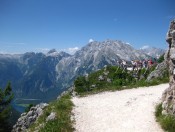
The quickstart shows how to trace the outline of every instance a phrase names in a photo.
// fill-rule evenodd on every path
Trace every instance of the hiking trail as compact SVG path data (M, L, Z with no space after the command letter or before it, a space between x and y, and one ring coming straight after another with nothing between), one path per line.
M72 100L75 106L73 110L73 117L75 120L74 126L77 132L163 132L163 131L155 119L154 113L156 104L161 101L162 92L168 87L168 84L162 84L160 85L147 87L130 89L120 91L110 92L105 92L93 95L90 95L86 97L73 97Z

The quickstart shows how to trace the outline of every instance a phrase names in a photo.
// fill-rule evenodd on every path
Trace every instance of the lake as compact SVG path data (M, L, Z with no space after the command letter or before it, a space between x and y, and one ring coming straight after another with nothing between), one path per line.
M13 101L12 105L15 109L16 110L21 113L25 112L25 110L29 104L31 104L35 105L40 103L42 101L39 99L27 99L21 98L17 98Z

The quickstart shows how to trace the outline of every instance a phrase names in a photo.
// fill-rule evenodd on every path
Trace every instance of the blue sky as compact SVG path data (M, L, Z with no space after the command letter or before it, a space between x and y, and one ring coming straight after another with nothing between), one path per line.
M134 48L140 48L146 45L162 48L166 48L168 47L165 41L165 36L169 26L170 21L175 17L175 0L0 0L0 53L23 53L29 51L39 52L54 48L58 50L71 51L78 49L86 45L90 39L98 41L103 41L107 39L120 40L130 43Z

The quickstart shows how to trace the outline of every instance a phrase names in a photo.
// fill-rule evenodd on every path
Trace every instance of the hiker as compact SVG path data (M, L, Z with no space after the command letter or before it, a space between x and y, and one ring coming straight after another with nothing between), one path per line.
M122 68L123 68L123 65L121 60L120 60L118 61L117 62L119 67Z
M124 59L122 62L123 69L126 70L127 70L127 63Z
M142 69L143 65L142 66L142 61L139 61L139 68Z
M136 65L136 69L139 70L140 65L139 62L140 64L139 60L137 60L135 61Z
M142 64L143 66L143 68L147 68L147 64L148 64L146 60L143 60Z
M148 66L149 68L152 67L153 63L152 59L151 59L149 60L148 61Z
M131 62L132 66L132 70L134 71L136 67L136 65L135 61L132 60Z

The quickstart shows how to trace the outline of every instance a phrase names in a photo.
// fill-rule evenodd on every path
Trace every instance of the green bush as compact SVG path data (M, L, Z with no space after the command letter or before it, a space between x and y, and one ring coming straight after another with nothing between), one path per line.
M90 90L89 86L89 82L84 78L86 77L81 76L77 78L74 83L75 87L75 91L78 93L81 93L86 92Z
M169 81L168 80L168 72L165 72L165 74L163 78L155 79L149 82L146 81L147 76L154 70L156 66L153 66L148 69L146 69L144 68L138 71L126 71L116 66L107 66L106 68L109 73L107 76L104 73L104 68L98 71L89 74L88 78L86 78L82 76L77 78L74 83L75 87L75 91L80 94L83 95L87 93L87 94L95 92L95 93L99 91L99 92L108 90L112 90L117 89L115 90L122 89L124 85L126 89L127 88L137 87L146 86L155 85ZM103 76L105 80L103 81L99 81L98 78L101 74ZM107 78L112 80L110 81L112 82L107 82ZM92 85L95 85L95 88L91 88ZM120 87L122 88L119 88Z
M135 87L138 87L149 86L149 83L144 80L140 80L135 83Z
M170 115L166 116L163 116L161 120L160 118L160 123L163 129L169 132L175 132L175 117Z
M123 80L121 79L116 79L118 80L114 80L113 83L115 86L122 86L123 84Z
M31 104L29 104L27 108L26 106L25 112L29 112L31 107L35 105Z
M161 55L158 59L157 62L160 63L164 61L164 55L166 54Z
M162 114L162 104L158 104L156 107L155 114L157 120L160 124L163 129L168 132L175 132L175 117L171 115L165 115L167 116L163 115Z
M156 106L155 115L156 117L160 117L162 113L162 103L161 103L157 105Z

